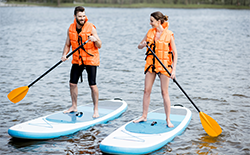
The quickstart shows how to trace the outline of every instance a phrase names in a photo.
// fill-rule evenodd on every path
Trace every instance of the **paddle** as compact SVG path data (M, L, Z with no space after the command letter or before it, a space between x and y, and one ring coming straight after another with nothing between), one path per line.
M43 74L35 80L32 83L27 86L23 86L15 89L10 92L7 96L11 102L16 103L22 100L26 95L30 87L33 85L43 77L55 68L64 61L61 60L53 66ZM68 58L79 49L83 47L89 40L87 40L87 41L83 43L73 51L66 56L66 58Z
M220 135L222 132L222 131L218 123L212 118L206 114L200 111L198 108L187 94L182 88L176 80L175 77L173 80L185 95L193 105L199 113L201 122L204 129L208 135L212 137L216 137ZM146 46L151 52L158 61L167 72L171 77L171 73L168 70L156 55L152 49L147 45L149 44L146 44Z

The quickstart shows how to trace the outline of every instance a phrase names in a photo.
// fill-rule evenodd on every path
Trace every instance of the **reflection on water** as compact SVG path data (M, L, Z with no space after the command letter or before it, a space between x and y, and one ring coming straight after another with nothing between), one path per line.
M28 140L15 138L11 138L8 143L10 145L11 145L17 149L28 147L34 146L38 146L45 143L47 142L43 140L42 141L36 140Z
M221 137L216 137L204 136L205 137L201 137L197 143L194 143L193 141L193 145L197 145L198 149L199 148L196 152L198 154L208 154L214 151L211 150L215 150L219 148L217 147L221 147L222 149L222 146L218 145L219 143L224 142L219 138Z
M97 152L100 152L99 146L98 143L102 142L98 140L97 137L100 132L101 131L95 130L93 128L89 130L91 131L87 133L85 133L77 134L77 137L72 138L67 140L67 142L72 144L73 145L77 147L69 147L64 151L68 154L70 153L75 154L96 154L96 153L98 149L99 151ZM75 145L76 143L77 145L77 146ZM97 153L98 154L100 153Z
M105 124L98 125L72 134L53 139L40 141L13 139L7 133L9 127L38 117L67 109L71 104L68 81L69 81L70 61L63 63L30 88L26 97L18 104L11 104L6 96L12 89L22 86L27 85L60 60L66 37L66 33L69 26L73 21L73 8L25 7L0 7L0 14L0 65L0 86L1 103L0 128L0 154L16 155L29 154L102 154L99 148L99 143L114 130L127 122L141 115L142 109L142 98L144 86L144 76L143 72L145 61L145 50L138 50L137 46L150 27L149 22L149 14L158 10L169 15L170 28L174 33L178 53L177 78L179 83L201 110L216 120L220 125L223 131L219 137L215 138L208 137L203 129L199 118L199 114L174 83L170 82L169 91L172 104L180 103L193 111L193 117L187 129L170 143L150 154L250 154L249 132L250 84L249 76L250 72L249 50L250 34L250 10L190 9L157 9L153 8L139 9L91 8L85 8L89 21L95 24L98 33L103 43L100 53L101 64L98 70L97 84L100 92L100 100L106 100L121 96L128 104L128 110L120 117ZM159 79L157 78L152 89L150 110L163 106ZM79 106L91 102L90 90L87 83L86 73L84 73L84 82L79 85Z

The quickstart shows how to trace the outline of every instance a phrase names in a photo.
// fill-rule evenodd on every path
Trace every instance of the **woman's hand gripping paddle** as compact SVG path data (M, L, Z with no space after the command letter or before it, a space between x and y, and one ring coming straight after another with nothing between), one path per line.
M64 61L61 60L53 66L43 74L31 83L30 85L17 88L11 91L7 96L11 102L16 103L22 100L26 95L30 87L38 81L44 76L54 69L55 68ZM66 58L68 58L79 49L83 47L84 45L88 43L89 40L87 40L87 41L83 43L77 48L66 56Z
M220 135L222 132L221 128L217 122L212 118L206 114L200 111L196 105L194 103L189 97L179 84L176 80L177 79L173 79L173 80L185 95L193 105L199 113L201 122L204 129L208 135L212 137L216 137ZM171 77L171 73L168 70L156 55L152 49L146 44L146 46L151 52L158 61L167 72Z

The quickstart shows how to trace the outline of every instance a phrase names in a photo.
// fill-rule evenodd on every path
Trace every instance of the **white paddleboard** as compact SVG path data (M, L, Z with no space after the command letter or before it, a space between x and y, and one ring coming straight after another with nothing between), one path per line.
M190 110L179 105L177 106L171 106L171 112L170 117L171 121L174 126L173 128L168 128L166 122L166 118L165 113L163 108L158 109L148 113L147 122L133 123L133 121L127 123L116 130L107 137L101 142L100 147L101 151L105 153L116 154L144 154L152 152L159 149L165 145L169 142L173 140L173 138L182 133L188 125L191 119L192 114Z
M8 130L8 134L13 137L17 138L28 139L49 139L71 134L76 132L80 130L86 129L97 124L101 124L119 117L122 113L126 111L127 107L127 103L121 99L116 98L113 100L103 101L99 101L98 105L99 113L100 117L96 118L92 118L93 112L93 103L87 104L82 106L78 106L78 112L76 112L65 114L61 111L47 116L42 117L32 120L13 126Z

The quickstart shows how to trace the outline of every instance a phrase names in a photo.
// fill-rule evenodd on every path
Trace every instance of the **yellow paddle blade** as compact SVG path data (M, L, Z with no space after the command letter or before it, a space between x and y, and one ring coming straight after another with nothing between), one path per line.
M222 130L219 125L213 118L206 114L202 112L198 113L200 114L200 119L203 127L207 134L212 137L216 137L220 135L222 132Z
M24 87L20 87L15 89L10 92L7 96L11 102L16 103L22 100L26 95L29 89L29 87L27 86L22 86Z

